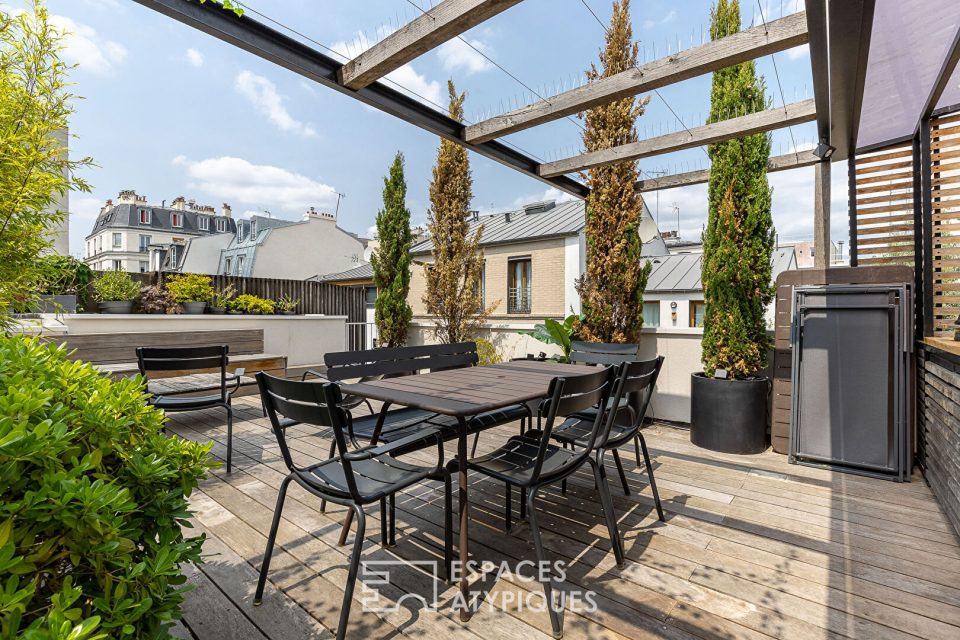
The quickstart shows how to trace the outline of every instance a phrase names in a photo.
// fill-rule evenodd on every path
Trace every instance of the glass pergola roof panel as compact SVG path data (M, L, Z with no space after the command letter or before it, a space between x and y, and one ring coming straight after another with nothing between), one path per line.
M960 2L936 0L878 0L875 8L857 144L858 148L899 139L913 134L960 23Z

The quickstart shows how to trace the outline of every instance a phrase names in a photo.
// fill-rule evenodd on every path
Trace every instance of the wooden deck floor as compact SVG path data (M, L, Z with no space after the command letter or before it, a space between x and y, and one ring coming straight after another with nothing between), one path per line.
M960 546L923 480L900 484L791 465L772 451L752 457L715 454L691 446L686 431L656 424L646 432L668 522L657 522L645 474L635 464L632 450L622 452L633 494L624 496L611 465L612 491L627 549L627 568L617 570L588 471L573 480L565 496L556 488L541 501L544 542L550 557L567 563L567 588L594 591L596 611L566 614L565 638L783 638L791 640L831 638L960 638ZM336 546L344 509L335 505L320 513L318 500L293 485L289 493L263 605L254 609L251 600L278 489L286 471L256 398L237 399L233 474L218 469L191 498L197 530L206 532L205 563L187 570L197 589L188 595L179 635L186 638L273 640L330 637L336 623L347 571L348 547ZM547 614L504 604L508 592L537 605L540 585L490 573L484 578L491 597L465 626L448 607L429 612L407 599L394 612L363 613L357 587L348 638L550 638ZM397 546L385 550L380 546L379 509L369 508L364 560L440 560L441 552L442 493L437 483L427 483L400 495L397 501ZM478 560L515 564L535 557L526 524L502 530L503 487L473 477L471 551ZM214 456L224 459L226 432L222 411L172 415L170 430L188 439L215 441ZM456 591L416 567L396 569L380 595L394 604L406 593L426 593L440 583L440 603L449 602ZM299 427L291 433L296 451L307 459L324 458L330 442L322 430ZM479 450L494 446L518 430L513 425L482 433Z

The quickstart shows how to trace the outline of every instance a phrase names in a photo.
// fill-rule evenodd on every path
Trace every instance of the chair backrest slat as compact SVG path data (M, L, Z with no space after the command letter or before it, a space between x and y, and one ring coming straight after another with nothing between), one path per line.
M327 353L323 359L327 368L326 375L332 381L376 376L389 377L411 375L427 370L438 370L474 366L479 360L476 350L476 344L471 341L449 345L430 345L376 349L348 352Z
M227 400L226 371L229 360L229 346L220 345L181 347L136 347L139 372L145 377L149 378L150 372L165 372L176 371L186 373L219 369L220 379L220 393L223 401Z
M594 343L574 340L571 344L571 362L583 364L618 365L622 362L635 360L639 352L639 345L631 343L624 344L608 343Z

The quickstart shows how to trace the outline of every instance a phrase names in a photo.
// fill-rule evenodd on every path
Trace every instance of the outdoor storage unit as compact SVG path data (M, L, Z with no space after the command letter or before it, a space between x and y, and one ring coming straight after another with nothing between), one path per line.
M908 386L912 353L912 303L910 286L905 284L886 285L830 285L795 288L792 330L793 354L792 370L793 390L789 461L795 463L830 467L838 470L905 481L910 479L912 452Z

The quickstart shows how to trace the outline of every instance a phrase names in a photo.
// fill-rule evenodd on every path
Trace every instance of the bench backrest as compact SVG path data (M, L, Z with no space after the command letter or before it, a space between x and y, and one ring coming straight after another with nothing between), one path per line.
M636 360L639 352L639 345L631 343L622 344L606 343L596 343L580 341L572 341L571 346L571 363L617 365L623 362Z
M385 348L347 352L325 353L324 360L327 368L326 375L328 379L335 382L347 379L355 379L367 377L390 377L412 375L427 370L433 371L472 366L479 362L475 342L464 343Z
M263 329L231 329L226 330L174 331L135 332L102 334L74 334L47 336L42 338L60 344L66 343L71 359L101 364L135 363L137 359L136 347L183 347L217 345L227 345L231 355L246 355L264 353L264 340Z

